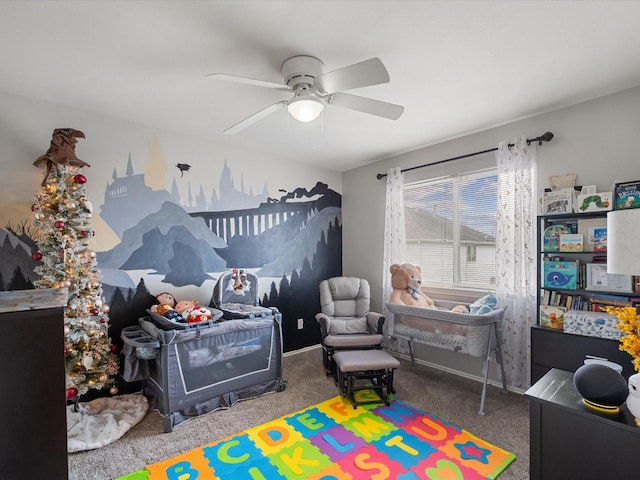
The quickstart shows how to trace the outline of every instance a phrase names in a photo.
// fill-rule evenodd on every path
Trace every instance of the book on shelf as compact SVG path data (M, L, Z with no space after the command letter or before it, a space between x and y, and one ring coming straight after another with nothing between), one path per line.
M586 265L586 279L585 290L600 290L614 292L633 293L633 284L631 275L610 274L607 273L607 267L605 263L590 263Z
M577 289L578 281L579 261L543 261L543 284L544 288L569 289Z
M596 297L589 297L589 302L593 305L598 305L602 310L602 307L611 306L621 307L626 306L633 306L636 304L628 298L616 299ZM594 308L591 309L594 310Z
M540 305L540 313L539 324L544 327L558 329L564 329L564 316L567 310L564 306L544 305Z
M614 205L615 210L618 210L634 208L640 208L640 180L625 182L615 184L614 195L615 200Z
M578 226L577 220L573 222L561 222L553 223L545 228L543 235L543 252L558 252L560 248L560 236L567 234L576 234Z
M584 247L584 242L582 234L561 234L559 238L559 252L582 252Z

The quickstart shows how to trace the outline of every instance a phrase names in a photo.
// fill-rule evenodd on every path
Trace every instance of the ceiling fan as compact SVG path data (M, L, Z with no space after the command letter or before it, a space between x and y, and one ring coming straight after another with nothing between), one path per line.
M399 119L405 107L386 102L344 93L342 91L390 82L389 74L380 59L374 58L326 73L323 61L311 56L299 55L285 60L281 68L284 81L282 84L220 73L208 74L208 78L292 92L293 96L288 100L277 102L247 117L224 131L227 134L235 134L273 113L285 107L297 121L308 122L315 120L323 110L325 105L334 105L394 120Z

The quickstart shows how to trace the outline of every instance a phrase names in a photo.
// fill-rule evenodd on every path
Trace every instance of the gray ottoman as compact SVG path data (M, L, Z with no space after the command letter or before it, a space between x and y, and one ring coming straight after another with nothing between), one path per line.
M393 386L393 380L394 370L400 366L400 362L394 357L382 350L347 350L334 353L333 358L337 368L336 383L342 395L349 399L355 409L358 405L367 404L382 403L389 405L388 395L395 393ZM356 401L355 392L360 390L374 390L380 398L376 400L370 400Z

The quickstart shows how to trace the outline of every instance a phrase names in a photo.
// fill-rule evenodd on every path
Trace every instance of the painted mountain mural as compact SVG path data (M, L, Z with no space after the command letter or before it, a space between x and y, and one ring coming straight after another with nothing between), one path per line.
M206 278L210 278L204 272L224 271L225 263L215 252L214 248L223 246L224 242L210 231L201 218L195 218L186 213L181 207L171 202L165 202L158 211L145 217L135 226L126 230L123 234L121 243L109 251L96 254L100 268L127 270L151 270L157 274L164 274L166 282L178 286L191 284L200 286Z
M32 251L36 251L35 242L25 234L25 228L19 228L17 232L13 226L6 226L7 230L0 229L0 290L21 290L34 288L33 283L38 277L34 271L35 266L39 263L31 258Z
M142 174L135 174L133 160L129 154L124 175L118 175L114 166L112 178L106 185L103 204L98 209L99 218L113 231L116 244L108 250L96 252L106 302L111 306L110 335L114 344L121 346L120 332L126 327L135 325L155 301L146 284L158 285L158 276L168 289L189 286L200 287L232 268L252 269L261 279L262 305L277 307L283 314L284 350L288 351L319 343L321 334L314 316L320 309L318 286L320 280L342 274L342 236L341 195L320 181L310 188L302 186L271 197L266 179L261 192L246 191L242 172L234 178L225 158L217 188L204 189L197 174L197 164L185 173L172 170L174 164L185 160L166 161L155 136ZM31 289L37 277L33 268L39 263L30 257L36 246L37 232L30 231L31 218L25 218L16 229L9 224L0 230L0 290ZM298 329L299 318L304 319L304 328Z

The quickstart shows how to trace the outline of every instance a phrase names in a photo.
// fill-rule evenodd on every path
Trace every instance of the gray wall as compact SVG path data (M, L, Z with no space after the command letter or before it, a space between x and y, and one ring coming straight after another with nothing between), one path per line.
M343 274L368 278L371 284L374 311L380 311L382 303L382 276L388 274L382 271L385 195L385 180L376 180L376 173L385 173L392 167L408 168L494 147L502 140L510 141L521 135L533 138L547 131L554 132L554 139L538 148L538 165L537 188L540 197L551 175L576 172L578 185L597 185L599 191L608 191L616 180L640 180L640 153L637 148L637 140L640 135L640 88L635 88L435 145L426 147L343 173ZM415 180L417 176L429 178L496 165L493 153L406 173L405 181ZM421 349L419 354L423 360L477 375L479 363L467 356L450 354L442 349Z

